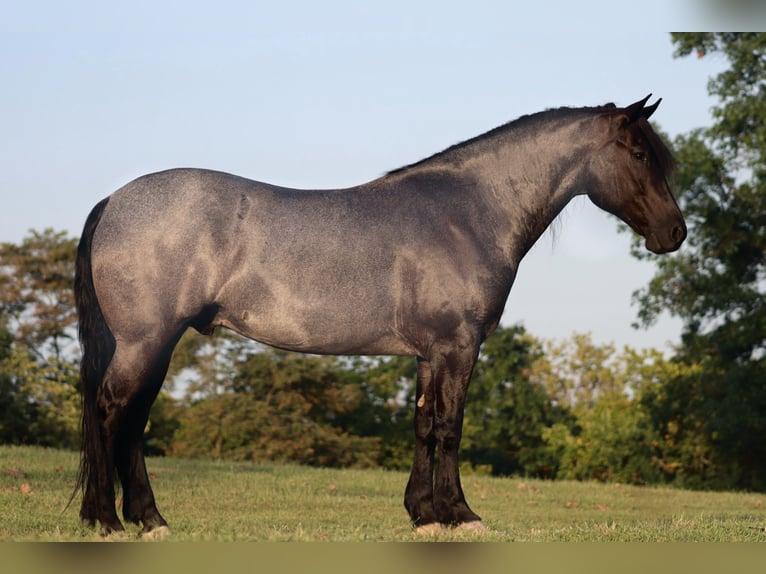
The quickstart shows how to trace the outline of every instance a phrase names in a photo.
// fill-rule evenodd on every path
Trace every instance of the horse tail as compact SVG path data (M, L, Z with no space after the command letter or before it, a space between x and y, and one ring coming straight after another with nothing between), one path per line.
M106 450L99 422L101 418L97 404L100 386L115 350L115 339L106 322L94 286L91 259L93 237L109 198L105 198L94 207L87 218L77 249L74 286L74 293L79 325L79 336L82 353L80 368L81 382L80 388L82 409L81 436L81 453L79 473L75 489L67 506L70 504L79 490L87 497L88 483L96 468L107 468ZM82 500L85 508L86 501Z

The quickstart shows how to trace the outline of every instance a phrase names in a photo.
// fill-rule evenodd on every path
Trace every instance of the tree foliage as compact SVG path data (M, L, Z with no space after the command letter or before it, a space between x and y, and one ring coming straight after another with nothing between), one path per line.
M645 393L662 386L667 376L669 364L662 354L654 350L635 351L627 346L619 353L612 344L596 345L588 334L575 334L563 343L548 343L545 354L535 364L535 374L547 389L554 403L567 406L575 424L554 424L543 432L543 438L559 464L557 476L564 478L627 482L637 484L663 482L660 461L664 447L642 400Z
M683 434L682 443L695 442L696 455L684 455L686 474L695 469L693 480L711 486L766 487L766 446L756 439L766 430L766 316L766 33L673 33L677 56L724 57L728 67L709 82L708 90L719 102L712 110L714 125L677 137L673 143L678 162L674 185L690 229L686 245L676 256L658 259L658 272L647 287L637 294L642 322L649 325L664 310L683 319L682 343L676 357L690 367L654 397L664 402L654 407L655 422L674 435Z
M506 328L500 327L484 344L470 384L465 417L461 457L475 468L486 468L496 475L519 474L529 476L554 477L558 463L550 457L543 438L544 429L565 419L565 412L549 400L544 386L533 380L533 363L542 356L542 347L539 341L527 333L523 327L518 325Z
M8 328L13 331L15 342L22 344L40 359L52 356L60 359L73 357L75 334L73 328L76 320L72 288L76 239L66 237L66 232L58 232L48 229L42 232L32 231L20 244L6 243L0 244L0 310Z
M0 422L0 440L12 443L34 443L43 445L72 447L78 444L79 418L79 399L77 393L77 356L74 325L75 316L71 286L76 242L63 233L47 230L43 232L32 232L20 244L0 243L0 403L4 413Z
M275 460L327 466L372 466L376 464L377 438L362 437L349 431L351 415L362 400L362 392L351 372L338 369L333 358L302 355L269 349L260 349L238 362L234 377L222 385L221 392L190 403L187 413L183 413L173 449L174 453L184 456L203 456L244 460Z

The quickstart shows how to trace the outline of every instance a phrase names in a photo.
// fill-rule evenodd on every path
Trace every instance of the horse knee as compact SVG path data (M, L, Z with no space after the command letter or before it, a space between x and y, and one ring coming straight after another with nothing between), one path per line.
M441 421L437 420L434 433L436 440L443 452L457 452L462 436L462 428L461 430L462 421L457 421L453 419L448 419Z

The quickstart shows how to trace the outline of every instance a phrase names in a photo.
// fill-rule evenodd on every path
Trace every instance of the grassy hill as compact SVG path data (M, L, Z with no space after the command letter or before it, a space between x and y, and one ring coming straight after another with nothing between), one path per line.
M173 541L415 541L402 501L407 473L372 470L342 470L280 465L153 458L147 461L159 507L170 524ZM464 491L472 508L482 516L489 531L479 534L445 531L424 540L523 541L565 542L570 541L705 541L709 542L766 541L766 495L759 493L711 493L623 485L498 478L467 474L463 476ZM74 486L78 460L77 453L39 448L0 446L0 541L97 541L101 537L78 522L79 500L64 509ZM128 532L135 535L139 530L131 525Z

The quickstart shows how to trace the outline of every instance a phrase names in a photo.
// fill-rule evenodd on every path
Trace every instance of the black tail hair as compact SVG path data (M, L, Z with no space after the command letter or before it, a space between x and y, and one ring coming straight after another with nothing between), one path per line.
M77 251L74 287L74 294L79 324L79 336L82 353L80 368L81 379L82 429L81 456L79 474L74 491L67 506L71 503L78 491L82 491L85 497L88 483L94 469L104 465L106 452L99 424L100 416L97 403L99 388L115 350L115 340L104 318L94 287L91 263L91 252L93 235L109 199L105 198L95 206L87 218ZM83 514L87 505L92 505L96 502L83 499L82 518L93 519Z

